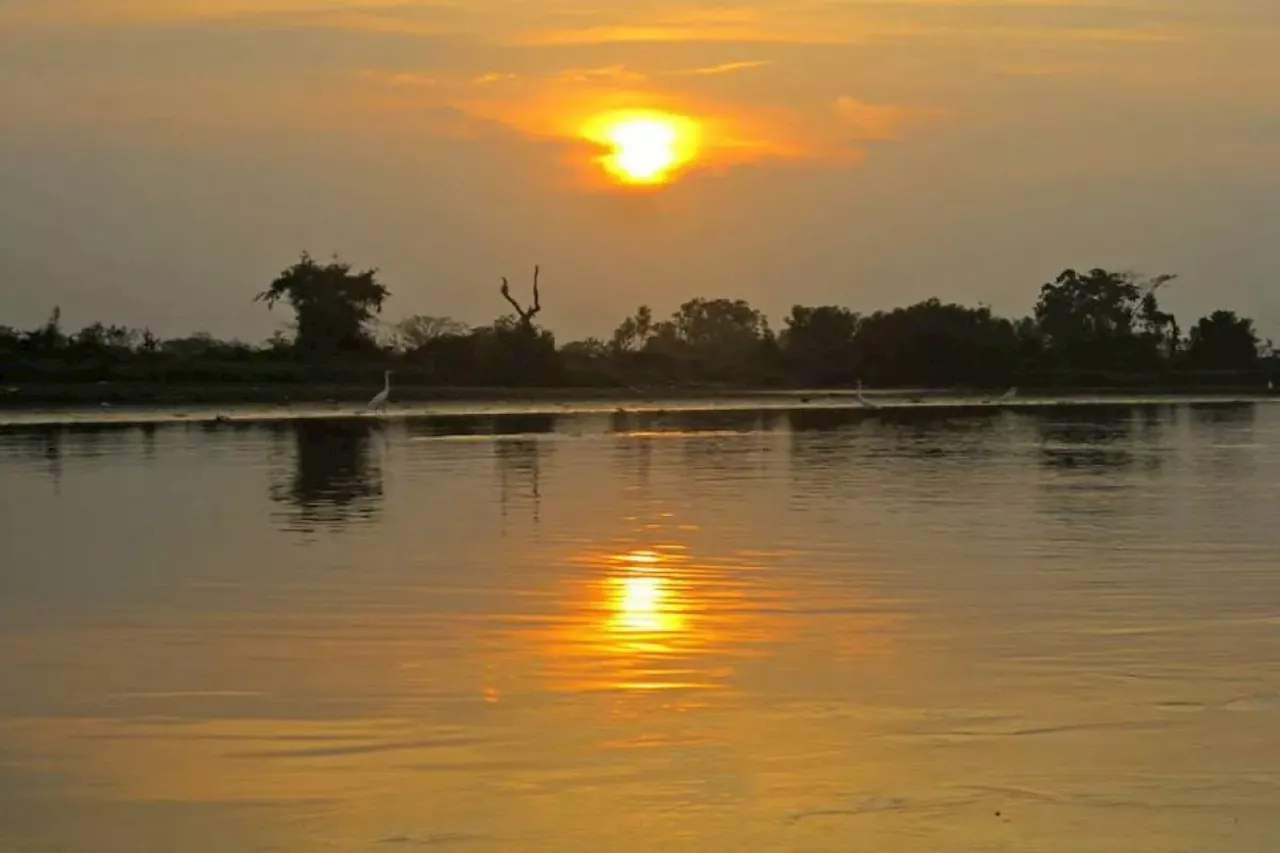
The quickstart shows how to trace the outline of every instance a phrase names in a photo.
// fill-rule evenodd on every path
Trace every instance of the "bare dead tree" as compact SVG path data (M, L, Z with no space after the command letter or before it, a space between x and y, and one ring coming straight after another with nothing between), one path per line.
M529 332L533 332L533 319L541 310L538 282L540 267L535 265L533 280L533 302L528 308L524 308L511 296L508 282L506 276L502 278L501 294L515 309L519 317L522 327Z

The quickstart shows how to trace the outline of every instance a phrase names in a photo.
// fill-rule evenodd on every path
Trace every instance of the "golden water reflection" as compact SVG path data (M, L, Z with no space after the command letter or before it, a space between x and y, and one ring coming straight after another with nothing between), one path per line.
M327 519L307 538L279 528L268 439L160 429L153 456L115 458L131 475L131 503L121 506L118 482L66 434L62 495L32 488L2 518L10 562L0 656L0 850L113 853L341 850L356 853L441 846L451 851L808 851L1070 850L1071 826L1088 826L1098 849L1145 853L1183 847L1275 851L1275 668L1280 652L1265 603L1276 600L1275 531L1264 523L1270 455L1236 466L1275 426L1259 406L1258 425L1188 423L1157 447L1183 463L1093 470L1044 464L1035 420L975 435L999 446L924 458L919 448L971 435L952 424L918 434L910 423L814 428L775 454L765 429L735 437L555 442L555 464L538 467L543 516L503 511L486 444L409 443L389 428L387 471L420 472L421 480L389 479L377 514ZM47 476L44 437L0 477ZM84 505L96 508L54 553L42 547ZM974 479L972 461L1011 447L1021 453ZM1206 544L1230 548L1238 559L1212 573ZM1036 496L1075 494L1071 508L1047 514ZM119 537L133 517L153 519L150 536ZM522 485L509 500L524 507L534 496ZM1224 500L1244 488L1259 501Z
M786 607L777 605L795 594L763 583L764 574L737 557L710 558L695 556L688 546L659 541L637 547L589 548L567 559L569 566L553 599L554 612L520 622L499 643L506 656L524 661L507 671L538 672L543 682L535 688L563 692L592 691L717 691L731 685L742 661L766 655L787 632Z
M641 551L622 555L617 559L626 573L608 579L612 588L610 604L614 614L610 624L623 648L644 651L663 651L668 647L663 643L667 636L683 631L687 624L683 611L682 590L671 578L663 575L664 561L658 553Z

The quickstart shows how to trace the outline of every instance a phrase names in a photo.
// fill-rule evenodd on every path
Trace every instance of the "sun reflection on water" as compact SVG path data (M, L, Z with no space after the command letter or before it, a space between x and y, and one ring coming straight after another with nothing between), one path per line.
M563 694L604 692L663 693L667 702L700 704L713 694L733 694L739 667L746 660L769 654L785 629L778 596L787 596L768 582L768 576L735 556L712 557L695 554L692 545L672 540L679 525L671 524L641 527L636 541L586 544L557 560L564 570L543 606L510 619L495 637L489 664L504 686L503 695L547 691Z
M610 625L626 648L655 652L664 650L663 637L683 631L686 627L679 587L670 577L663 576L664 562L662 555L651 551L636 551L614 558L626 573L608 579L612 588L609 604L613 615Z

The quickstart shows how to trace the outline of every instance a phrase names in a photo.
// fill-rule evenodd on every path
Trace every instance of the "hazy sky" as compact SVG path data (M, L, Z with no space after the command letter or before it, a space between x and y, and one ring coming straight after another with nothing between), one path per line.
M507 0L0 0L0 324L33 325L59 302L69 325L106 321L258 339L284 320L250 299L303 250L380 268L393 294L385 316L432 312L483 323L505 310L496 289L503 274L521 291L535 262L543 265L544 322L563 338L606 333L640 302L665 315L691 295L746 297L779 321L791 304L837 302L865 311L935 296L1028 313L1040 284L1067 266L1103 266L1182 274L1166 300L1186 324L1211 307L1228 307L1258 318L1263 332L1280 339L1280 3L1275 0L920 0L764 0L760 2ZM659 108L691 117L704 127L700 156L670 184L644 193L619 188L596 166L579 130L596 112L629 107Z

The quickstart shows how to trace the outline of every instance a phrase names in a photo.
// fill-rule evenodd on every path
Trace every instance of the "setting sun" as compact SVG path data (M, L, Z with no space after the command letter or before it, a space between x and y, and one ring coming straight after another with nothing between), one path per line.
M602 115L592 120L584 130L586 138L609 149L598 161L607 172L623 183L638 185L654 185L668 182L678 170L693 159L698 149L699 126L690 118L658 112L635 111Z

